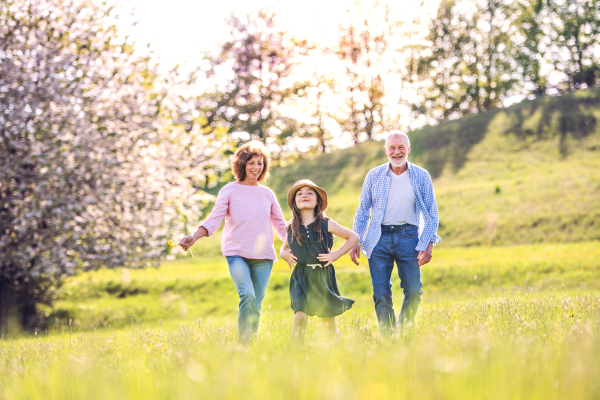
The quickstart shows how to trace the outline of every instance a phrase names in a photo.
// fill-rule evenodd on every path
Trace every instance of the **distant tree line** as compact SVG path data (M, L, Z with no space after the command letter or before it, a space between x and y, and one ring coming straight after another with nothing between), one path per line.
M537 96L596 86L600 80L599 68L600 52L600 0L504 0L464 1L442 0L436 15L429 24L429 32L423 43L413 47L408 84L418 86L422 95L412 105L416 112L429 116L436 120L445 120L502 106L507 98Z
M526 98L596 86L600 81L600 0L441 0L437 12L430 16L419 12L412 20L400 15L385 4L375 1L368 6L358 2L350 3L344 23L340 25L337 43L327 47L294 39L275 24L275 9L264 9L245 17L233 16L230 21L232 30L231 41L224 44L220 53L210 58L209 80L218 77L218 68L226 65L231 74L224 84L205 95L211 124L223 124L234 142L249 139L261 139L271 143L277 158L299 157L298 143L306 142L304 153L330 151L332 138L343 136L353 143L369 140L391 127L409 129L495 108ZM295 72L316 54L342 66L341 72L334 74L317 70L310 79L294 80ZM294 108L302 109L301 118L292 118Z

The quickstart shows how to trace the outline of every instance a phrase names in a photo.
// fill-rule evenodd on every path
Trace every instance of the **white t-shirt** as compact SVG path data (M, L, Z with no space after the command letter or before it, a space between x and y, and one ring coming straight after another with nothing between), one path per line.
M419 226L418 220L416 214L415 196L409 176L409 171L407 170L401 174L397 175L389 169L388 173L391 177L390 188L385 212L382 223L384 225L395 225L410 224L415 226Z

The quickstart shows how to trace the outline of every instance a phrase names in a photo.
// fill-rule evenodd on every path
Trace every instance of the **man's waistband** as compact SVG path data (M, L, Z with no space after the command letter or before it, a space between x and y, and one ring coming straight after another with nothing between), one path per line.
M382 232L393 232L397 231L399 232L401 231L418 229L418 227L410 224L401 224L399 225L381 225L381 228Z

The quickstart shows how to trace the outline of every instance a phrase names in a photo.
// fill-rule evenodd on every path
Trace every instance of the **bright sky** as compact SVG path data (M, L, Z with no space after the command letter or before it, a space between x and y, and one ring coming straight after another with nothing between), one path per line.
M275 6L276 12L283 26L295 35L305 36L309 39L321 42L334 39L337 24L347 8L348 0L304 0L300 1L282 0L160 0L120 0L121 6L126 10L135 9L135 16L122 18L122 28L126 34L132 34L138 47L150 43L163 66L167 68L186 61L196 64L200 61L201 52L214 49L227 38L229 31L226 21L231 12L240 12L246 14L266 6ZM135 20L140 22L134 27L128 27ZM403 2L397 0L396 4Z
M167 71L178 64L188 64L191 70L200 63L204 52L218 50L220 44L228 39L230 30L226 21L233 11L244 15L268 6L273 6L278 19L277 24L294 35L317 43L323 47L336 43L338 24L344 20L348 6L358 2L354 0L182 0L112 0L118 2L122 16L119 23L121 33L132 37L138 49L144 50L149 43L161 70ZM422 0L378 0L388 5L406 19L411 12L420 13L424 11L420 6ZM314 59L306 60L298 72L310 77L314 69L335 73L342 66L327 60ZM335 145L343 148L350 144L350 139L336 135ZM367 7L376 0L357 0L360 4ZM398 94L402 90L391 83L392 92ZM438 0L424 0L430 5ZM330 129L340 129L336 125ZM137 21L137 25L131 25Z

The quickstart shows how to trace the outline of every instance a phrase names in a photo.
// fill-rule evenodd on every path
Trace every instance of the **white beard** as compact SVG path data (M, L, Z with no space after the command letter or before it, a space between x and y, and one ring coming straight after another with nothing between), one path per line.
M406 156L405 158L404 156L400 161L396 161L392 159L392 158L388 156L388 159L390 163L393 167L398 168L403 166L407 160Z

